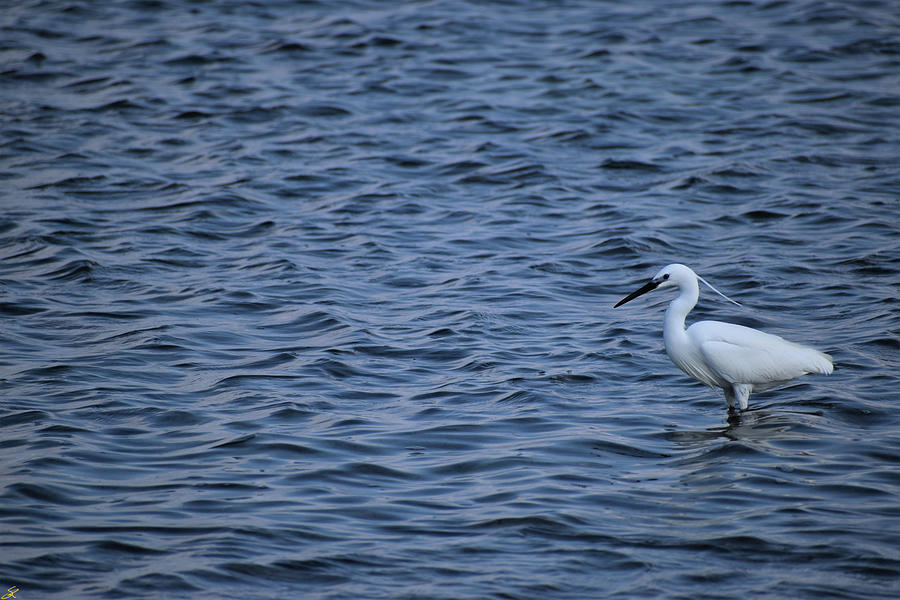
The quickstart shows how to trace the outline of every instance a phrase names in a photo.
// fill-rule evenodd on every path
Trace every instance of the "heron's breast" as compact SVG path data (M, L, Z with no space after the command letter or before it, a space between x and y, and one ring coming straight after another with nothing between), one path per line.
M672 362L688 375L706 385L712 388L719 387L724 387L729 384L707 365L700 353L688 348L676 348L674 352L667 347L667 351Z

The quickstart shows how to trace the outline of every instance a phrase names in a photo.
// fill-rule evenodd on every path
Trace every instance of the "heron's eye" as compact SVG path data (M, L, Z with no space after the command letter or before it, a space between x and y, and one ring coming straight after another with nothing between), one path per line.
M669 274L667 273L663 275L663 280L668 280L669 278Z

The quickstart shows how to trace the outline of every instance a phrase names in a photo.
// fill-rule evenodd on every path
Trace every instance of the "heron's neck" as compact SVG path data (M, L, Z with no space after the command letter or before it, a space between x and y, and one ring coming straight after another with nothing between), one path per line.
M695 280L691 282L686 282L679 286L680 292L678 296L670 303L665 313L664 332L664 338L667 340L673 340L685 335L685 319L689 312L693 309L697 302L699 297L699 287L697 281Z

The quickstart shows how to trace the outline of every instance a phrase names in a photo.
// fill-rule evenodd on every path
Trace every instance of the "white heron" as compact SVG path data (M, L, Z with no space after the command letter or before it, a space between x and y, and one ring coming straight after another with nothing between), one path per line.
M699 296L698 279L732 303L739 304L717 290L688 267L681 264L670 264L662 269L647 283L615 304L614 309L652 290L676 286L680 293L669 305L666 311L663 332L666 351L672 362L688 375L709 386L722 388L730 413L739 405L740 411L747 410L750 393L769 389L810 373L830 374L833 370L832 358L827 354L745 326L717 321L699 321L685 329L685 318L697 303Z

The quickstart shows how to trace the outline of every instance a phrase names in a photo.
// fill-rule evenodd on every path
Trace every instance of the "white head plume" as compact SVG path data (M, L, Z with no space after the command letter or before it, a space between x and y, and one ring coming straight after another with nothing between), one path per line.
M705 279L698 275L696 275L698 279L711 289L713 291L727 300L732 303L738 306L742 306L740 303L730 298L726 295L717 289L708 282Z

